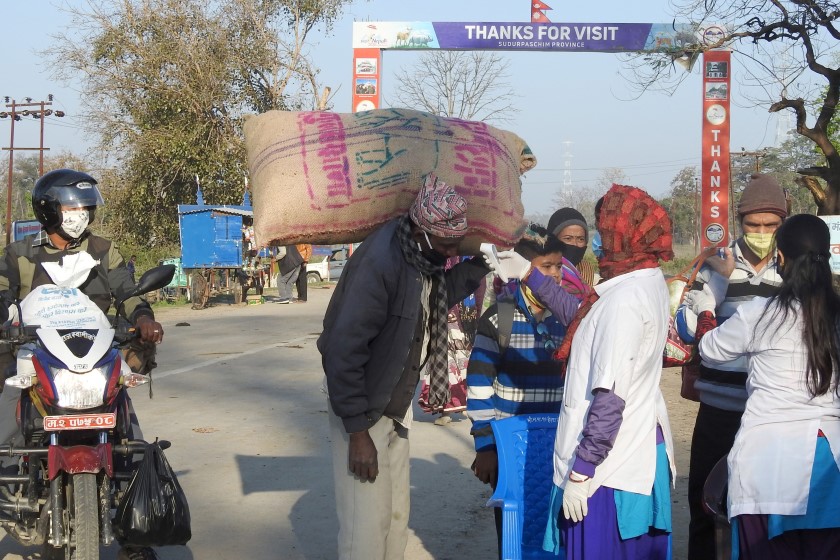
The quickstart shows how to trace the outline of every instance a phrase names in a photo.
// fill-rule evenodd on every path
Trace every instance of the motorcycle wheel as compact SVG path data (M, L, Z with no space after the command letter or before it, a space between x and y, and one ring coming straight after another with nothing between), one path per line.
M72 499L67 507L72 507L74 518L72 525L71 543L74 545L71 560L99 560L98 488L95 474L89 473L80 473L72 476Z

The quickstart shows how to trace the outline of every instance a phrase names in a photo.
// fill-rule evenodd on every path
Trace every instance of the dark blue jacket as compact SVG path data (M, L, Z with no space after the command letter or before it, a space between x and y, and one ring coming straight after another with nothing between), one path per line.
M343 421L348 433L366 430L380 419L405 368L412 344L422 344L414 335L422 313L421 298L421 273L407 262L402 254L396 234L398 220L392 220L368 236L346 265L325 314L323 331L317 342L326 375L330 401L333 410ZM476 258L457 265L445 273L449 308L478 288L482 279L489 271L482 259Z

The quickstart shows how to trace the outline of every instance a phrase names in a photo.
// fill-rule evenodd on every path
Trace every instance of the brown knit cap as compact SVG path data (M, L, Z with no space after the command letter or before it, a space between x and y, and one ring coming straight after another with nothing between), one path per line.
M738 207L738 215L743 216L749 214L766 212L778 215L785 219L788 214L786 197L783 188L773 176L766 174L752 174L749 181L743 191Z

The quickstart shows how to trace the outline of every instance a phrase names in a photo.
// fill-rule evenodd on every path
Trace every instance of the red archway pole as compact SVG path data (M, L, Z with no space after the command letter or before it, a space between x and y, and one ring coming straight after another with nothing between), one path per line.
M701 242L702 248L728 243L730 239L729 221L730 173L730 129L731 123L730 100L731 70L731 51L708 51L703 54L703 101L701 183Z

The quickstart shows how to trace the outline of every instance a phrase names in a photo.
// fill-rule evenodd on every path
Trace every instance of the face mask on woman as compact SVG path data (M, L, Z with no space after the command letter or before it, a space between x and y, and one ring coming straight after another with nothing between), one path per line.
M745 245L760 259L764 259L771 251L773 247L774 233L744 233L744 239Z
M604 254L600 232L596 231L592 239L592 250L597 260L603 258Z
M89 223L89 212L86 208L81 210L64 210L61 212L62 216L62 222L61 227L62 231L72 238L77 239L84 233Z
M563 256L570 262L574 265L577 266L583 258L587 247L580 247L572 245L566 244L563 250Z

